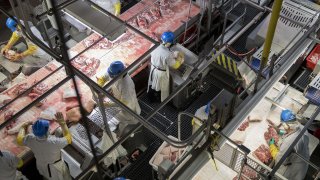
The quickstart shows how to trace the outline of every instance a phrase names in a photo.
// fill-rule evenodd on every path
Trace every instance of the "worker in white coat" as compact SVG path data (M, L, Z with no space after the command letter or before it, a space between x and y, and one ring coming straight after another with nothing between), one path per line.
M192 134L194 134L203 123L201 122L206 122L204 121L208 120L210 109L211 101L210 101L205 105L196 110L195 115L196 117L200 119L200 120L199 120L195 118L192 119ZM199 141L201 136L202 136L203 132L201 132L201 133L194 141L194 142L198 142ZM199 147L200 146L205 143L205 139L204 139L199 143ZM200 121L201 119L203 121Z
M151 66L148 85L148 94L149 98L152 102L159 101L163 101L169 96L170 90L170 75L169 66L175 69L179 68L183 62L183 55L178 52L172 52L169 48L173 45L174 39L174 34L169 31L163 33L161 37L162 44L157 47L151 54Z
M14 180L27 179L24 177L22 177L21 172L17 171L17 167L18 168L22 167L23 163L23 161L19 158L13 154L11 152L2 150L1 152L0 150L0 179L3 180Z
M308 164L294 153L298 153L307 160L311 159L310 158L309 150L308 146L309 142L308 132L306 131L298 142L294 147L293 152L296 152L289 154L289 155L284 162L277 172L282 175L288 179L293 180L301 180L305 178L308 168ZM299 122L295 121L293 124L292 121L289 125L294 132L284 136L281 144L276 145L274 139L272 138L269 143L270 147L270 151L271 155L277 164L289 147L300 133L303 127ZM281 115L281 119L285 118L286 119L290 118L290 112L284 110Z
M127 73L124 75L117 81L111 86L111 91L114 97L120 101L137 114L140 115L141 111L140 105L139 105L135 89L135 86L133 80ZM125 70L125 68L124 64L120 61L115 61L110 64L110 65L107 71L107 73L102 76L97 78L97 83L102 87L111 79L109 78L114 78L120 74ZM119 127L119 131L122 132L122 131L127 125L132 124L136 124L138 121L125 111L121 111L120 115L123 117L118 120L120 120ZM112 106L113 103L108 103L110 104L105 104L108 106Z
M21 27L18 26L16 20L11 19L13 18L8 18L6 22L7 27L13 32L11 37L7 44L1 49L1 54L6 56L9 60L14 61L25 60L23 61L26 65L25 67L26 69L29 64L31 66L40 68L47 64L52 58L44 51L36 45L28 38L22 33ZM13 46L22 36L26 42L27 46L27 50L26 50L21 53L15 52L17 53L11 54L9 52ZM48 44L43 40L43 39L40 33L36 27L32 26L30 28L33 34L46 45ZM25 59L23 59L27 57L30 56L34 58ZM28 71L23 69L22 68L22 72L26 71ZM30 75L26 72L25 74L26 75Z
M65 163L61 159L61 151L64 147L72 142L72 137L67 126L63 117L62 113L58 112L55 116L56 116L56 120L62 128L63 136L65 137L57 137L49 134L49 121L45 120L37 120L32 126L33 133L26 135L26 129L30 123L25 123L21 128L18 135L17 140L18 145L24 145L30 148L34 154L36 161L37 168L40 174L47 179L52 180L66 180L71 179L68 169Z

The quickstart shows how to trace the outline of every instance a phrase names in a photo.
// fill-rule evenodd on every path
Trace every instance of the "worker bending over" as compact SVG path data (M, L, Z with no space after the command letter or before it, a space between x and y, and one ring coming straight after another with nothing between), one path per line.
M17 171L17 167L18 168L22 167L23 163L23 161L19 158L12 154L11 152L7 151L0 151L0 179L3 180L16 180L27 179L20 173L22 172Z
M111 91L114 97L120 101L137 114L140 115L141 111L140 105L139 105L135 89L135 85L131 77L126 73L111 86ZM125 68L124 64L120 61L115 61L110 64L106 74L101 77L97 77L97 82L102 88L110 79L114 78L120 74L125 70ZM136 124L138 121L134 118L127 112L125 111L121 111L120 115L121 114L123 118L120 118L119 129L120 134L127 125L132 124ZM112 106L112 102L106 105L108 106Z
M168 31L163 33L161 37L162 44L157 47L151 54L151 66L148 84L148 95L151 102L161 101L162 102L169 96L170 90L170 75L169 66L175 69L179 68L183 62L183 54L179 52L173 52L169 49L173 46L174 38L175 38L173 32Z
M63 132L64 137L60 138L49 134L49 121L45 120L37 120L32 126L33 134L26 135L26 129L30 123L25 123L21 128L18 135L17 140L18 145L24 145L30 148L34 154L36 161L38 172L47 179L52 180L66 180L71 179L69 172L65 163L61 159L61 151L64 147L72 142L72 137L66 124L63 117L62 113L58 112L55 116L57 121L61 127Z
M14 61L18 61L23 59L26 57L31 56L35 59L29 59L25 61L24 62L24 63L29 64L33 67L37 67L40 68L47 64L52 58L45 52L37 46L28 38L23 34L20 26L18 26L16 20L11 19L13 18L8 18L6 22L7 27L13 32L11 37L7 44L1 49L1 54L6 56L9 60ZM13 46L22 36L26 42L27 46L27 50L21 53L16 52L12 56L9 52ZM46 45L48 44L43 40L43 39L40 33L37 29L36 27L32 26L30 28L33 34ZM22 72L26 75L29 75L29 73L24 73L26 70L25 71L23 67Z
M282 165L277 172L282 175L288 179L293 180L301 180L305 178L308 168L308 164L294 153L297 153L303 157L307 160L311 159L310 158L308 145L309 141L308 132L306 131L298 142L294 147L293 151L286 159ZM292 118L292 113L288 110L284 110L281 114L281 120L286 122L287 120L291 121L289 125L292 132L287 133L287 135L283 135L282 143L277 145L275 144L275 140L272 138L269 143L271 155L277 164L289 147L300 133L303 127L299 122Z

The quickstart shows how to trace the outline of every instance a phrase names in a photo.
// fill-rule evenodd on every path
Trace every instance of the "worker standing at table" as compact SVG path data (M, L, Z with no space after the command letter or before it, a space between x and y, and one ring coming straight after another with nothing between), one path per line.
M179 52L173 52L169 49L173 46L174 38L175 38L173 32L168 31L163 33L161 37L162 44L157 47L151 54L151 66L148 84L148 95L149 99L153 102L159 101L163 101L169 96L170 90L170 75L169 66L175 69L179 68L183 62L183 55Z
M135 89L135 86L133 80L127 73L124 75L117 81L111 86L111 91L114 97L120 101L137 114L140 115L141 111L140 105L139 105ZM125 68L124 64L120 61L113 61L108 68L107 73L101 77L97 77L97 83L102 87L111 79L116 77L122 73L125 69ZM120 120L119 127L120 134L127 125L132 124L136 124L138 121L125 111L121 111L121 115L124 117L118 120ZM108 106L112 106L112 102L106 105Z
M3 180L15 180L26 179L21 173L20 171L17 171L17 167L18 168L22 167L23 163L23 161L19 158L8 151L0 151L0 179Z
M49 134L49 121L45 120L37 120L32 126L33 134L25 135L27 127L31 123L25 123L21 128L18 135L17 140L18 145L24 145L30 148L34 154L36 161L38 172L47 179L52 180L66 180L71 179L69 172L65 163L61 159L61 151L64 147L72 142L72 137L66 124L63 117L62 113L56 113L56 120L62 128L63 134L64 137L60 138Z
M6 24L9 29L13 32L11 37L7 44L1 49L1 54L6 56L11 61L18 61L23 59L26 57L31 56L35 58L29 59L24 61L24 63L34 67L40 68L47 64L52 58L45 52L37 46L28 38L22 33L21 27L18 26L16 20L15 20L11 18L7 18ZM26 50L21 53L16 52L13 55L9 54L9 49L10 51L12 47L22 36L26 42L27 46L27 50ZM36 27L32 26L30 28L33 34L46 45L48 44L43 40L43 39L40 33ZM22 71L25 75L29 75L31 73L29 72L25 72L29 70L26 70L27 66L25 65L22 70Z
M286 159L282 165L277 172L282 175L288 179L293 180L301 180L305 178L308 168L308 164L302 159L295 154L296 153L308 160L310 159L309 149L308 147L309 141L308 132L306 131L296 145L294 146L293 151ZM275 140L272 138L269 143L270 147L270 151L271 155L277 164L289 147L300 133L303 127L300 123L296 121L294 114L289 110L284 110L281 114L281 120L284 122L289 122L290 129L294 132L284 136L283 137L282 143L278 145L275 144Z

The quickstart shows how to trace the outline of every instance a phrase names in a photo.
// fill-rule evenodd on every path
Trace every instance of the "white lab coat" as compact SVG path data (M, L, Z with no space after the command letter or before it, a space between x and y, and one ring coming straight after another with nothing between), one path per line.
M200 119L204 121L206 121L208 118L208 114L205 113L205 110L207 105L205 105L201 107L195 112L195 116ZM194 118L194 123L192 133L195 133L202 123L198 120ZM199 136L196 138L194 142L198 142L200 139L200 138L203 134L203 132L201 132ZM205 139L204 138L201 142L200 144L199 142L199 147L203 144L205 143Z
M16 168L17 168L19 160L19 158L18 158L10 152L8 151L1 151L2 155L1 157L0 155L0 179L3 180L16 180L17 176L16 177L17 172Z
M139 105L135 89L135 86L133 81L131 77L127 74L122 78L121 78L112 85L111 89L114 96L116 98L121 101L126 105L133 111L139 115L140 115L141 111L140 105ZM119 116L120 120L119 126L120 132L126 125L131 124L136 124L138 121L134 118L128 113L122 110Z
M292 152L287 158L277 172L285 177L290 180L301 180L305 178L308 168L308 164ZM275 160L275 163L278 163L282 156L283 156L285 152L295 139L301 131L303 127L301 124L298 124L296 128L298 128L296 132L283 139L282 143L280 146L279 152ZM305 132L305 133L294 147L294 151L302 156L306 159L309 160L310 158L308 145L309 143L308 132Z
M107 166L111 165L112 163L115 164L118 157L124 156L128 153L127 152L121 145L119 146L105 157L104 160L104 164ZM107 132L103 132L101 150L102 148L103 153L107 151L113 144L112 140L111 139L106 133ZM117 141L116 135L112 132L111 131L114 140Z
M170 49L162 45L159 45L151 54L151 66L148 85L148 90L149 92L149 87L150 85L152 89L156 91L161 91L161 102L165 100L169 95L170 91L170 75L169 66L173 66L176 62L175 57L173 52L169 50Z
M68 144L66 138L63 137L61 138L50 135L49 134L48 138L42 139L38 138L34 135L33 134L29 134L25 136L23 141L24 145L30 148L34 154L36 161L37 168L40 174L49 180L67 180L71 179L71 177L68 169L66 165L62 159L61 161L61 149L65 147ZM49 171L51 172L51 176L50 177Z

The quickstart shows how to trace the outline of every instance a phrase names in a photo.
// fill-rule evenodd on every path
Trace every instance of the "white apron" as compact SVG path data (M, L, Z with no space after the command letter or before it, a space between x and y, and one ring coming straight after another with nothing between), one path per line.
M153 90L157 91L161 91L161 102L165 100L169 95L170 91L170 73L169 66L173 65L175 63L174 54L167 48L162 45L159 46L159 47L154 50L151 54L151 65L149 78L148 85L148 90L149 92L150 85Z

